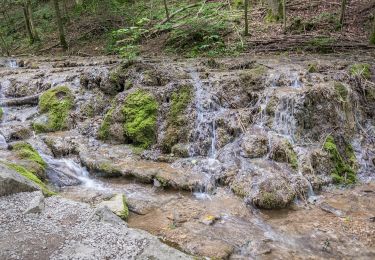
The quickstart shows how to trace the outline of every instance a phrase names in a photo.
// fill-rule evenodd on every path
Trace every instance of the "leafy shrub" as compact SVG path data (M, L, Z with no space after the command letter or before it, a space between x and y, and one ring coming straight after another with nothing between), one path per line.
M199 18L193 18L180 28L176 29L172 31L166 43L168 50L194 57L200 54L205 54L209 56L213 56L220 53L225 51L226 45L224 41L224 37L229 31L227 22L221 21L216 21Z

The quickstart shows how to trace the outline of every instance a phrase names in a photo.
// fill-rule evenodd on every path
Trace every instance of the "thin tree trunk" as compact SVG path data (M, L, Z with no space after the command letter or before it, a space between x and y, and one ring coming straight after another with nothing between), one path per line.
M249 0L245 0L244 6L245 12L245 26L244 35L247 36L249 35L249 31L248 16L248 10Z
M370 44L371 44L375 45L375 11L373 17L372 29L370 37Z
M286 0L283 0L283 17L284 29L286 29L287 16L286 15Z
M34 41L39 41L40 39L38 35L37 31L34 24L32 12L31 0L27 0L26 3L28 16L30 27L31 32L33 35Z
M30 43L33 44L34 42L34 38L31 30L30 21L28 17L28 14L26 6L25 5L21 8L23 8L23 10L25 21L26 29L29 36Z
M67 22L69 22L70 19L68 11L67 0L63 0L63 8L64 16Z
M164 5L166 14L166 18L169 19L170 19L169 11L167 3L167 0L162 1L164 2Z
M340 21L341 29L342 29L344 25L345 15L346 8L347 2L347 0L342 0L341 9L340 17Z
M63 21L62 21L59 7L58 0L52 0L53 2L54 7L56 16L56 20L59 32L60 41L61 47L64 49L62 50L67 50L68 46L66 41L65 36L63 25Z

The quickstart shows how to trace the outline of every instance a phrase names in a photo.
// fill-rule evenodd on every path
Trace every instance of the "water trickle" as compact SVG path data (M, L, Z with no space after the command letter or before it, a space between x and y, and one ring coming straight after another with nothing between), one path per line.
M295 139L296 125L296 120L294 116L295 99L293 97L285 96L280 99L280 102L276 110L273 125L273 129L278 133L282 135L288 139L291 143L294 143Z
M358 176L361 180L362 182L367 183L372 181L375 180L375 165L372 164L371 159L375 158L375 154L372 150L367 148L365 144L362 144L361 139L357 138L353 140L352 145L357 161L359 165Z
M102 183L90 177L89 173L86 168L83 167L71 159L64 158L62 159L57 159L43 153L39 151L40 155L47 164L47 175L50 181L55 185L59 187L69 186L80 185L86 188L96 190L106 190Z
M17 61L14 59L10 59L5 61L5 66L11 68L17 68L19 67Z
M197 114L197 118L195 131L194 136L194 141L201 143L205 143L209 140L210 145L209 149L208 154L210 158L215 158L216 154L216 118L218 111L219 113L220 108L213 94L205 89L210 87L210 82L204 82L200 79L199 74L196 70L190 69L190 74L195 90L195 103ZM192 156L201 155L205 155L206 151L197 151L197 149L194 149ZM202 147L201 145L198 146Z

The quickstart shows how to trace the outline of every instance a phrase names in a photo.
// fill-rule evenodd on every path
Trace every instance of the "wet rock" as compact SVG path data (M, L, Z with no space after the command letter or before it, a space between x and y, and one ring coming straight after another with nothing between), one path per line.
M24 214L37 213L41 213L44 209L45 205L44 196L42 192L38 192L35 197L31 200L29 206L23 213Z
M190 154L191 146L188 144L177 144L173 146L171 150L172 154L179 157L186 158L190 156Z
M21 192L27 192L39 190L41 189L33 182L24 177L15 171L12 170L0 163L0 196L10 195L11 194Z
M119 217L106 205L99 205L92 214L88 220L89 222L95 221L108 223L112 225L126 225L126 223Z
M297 155L294 150L293 147L288 140L284 139L277 138L273 138L272 141L270 154L270 158L278 162L283 162L288 163L290 164L292 168L296 169L298 168L298 164Z
M242 140L241 144L242 150L242 155L247 158L256 158L265 156L268 152L268 140L267 136L260 135L246 134L245 135Z
M220 220L221 217L220 216L206 215L208 216L204 216L201 220L200 218L200 222L206 225L213 225L216 221Z
M324 211L330 213L338 217L345 217L345 213L341 211L340 210L333 207L327 203L324 202L319 205L319 207Z
M73 137L64 137L44 136L43 140L51 150L54 156L57 157L61 157L71 155L78 154L78 147L79 145L77 140Z
M99 208L102 207L107 207L114 213L121 218L125 220L128 218L129 212L127 204L125 195L121 194L117 194L112 198L110 200L101 202L98 206Z
M284 208L291 204L296 196L302 195L306 194L308 184L304 178L297 174L293 174L287 166L264 160L256 159L258 160L253 160L251 165L249 168L238 171L230 183L230 186L234 193L239 196L245 198L245 201L254 205L260 208L271 209Z

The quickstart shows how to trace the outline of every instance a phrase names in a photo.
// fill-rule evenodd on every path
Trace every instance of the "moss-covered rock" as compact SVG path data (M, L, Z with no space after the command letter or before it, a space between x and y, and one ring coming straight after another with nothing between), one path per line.
M142 90L138 90L128 95L124 102L122 109L123 114L125 122L124 125L124 133L129 142L141 147L147 148L153 144L155 140L156 134L156 124L158 109L158 103L155 98L152 94L146 91Z
M47 165L46 163L39 154L29 143L23 142L17 142L19 143L12 144L11 147L13 151L14 151L18 158L25 161L24 167L35 175L42 179L46 178L45 174L45 170Z
M240 79L242 84L242 88L248 93L250 93L254 91L262 90L264 87L263 80L267 72L267 68L266 67L261 65L258 65L253 68L248 70L243 71L240 75Z
M3 116L3 112L4 113L2 108L0 106L0 121L2 121Z
M40 112L48 115L48 120L45 122L34 122L33 127L36 132L50 132L55 131L64 130L68 128L68 119L70 110L73 108L74 102L74 97L69 88L65 86L61 86L54 88L47 91L42 94L39 100L39 106Z
M108 207L111 211L124 220L128 220L127 219L129 215L129 210L127 204L126 196L122 194L118 194L111 198L110 200L101 202L99 205L99 207L103 207L104 206Z
M37 176L30 171L23 167L14 163L4 162L5 161L0 161L0 163L10 169L15 171L24 177L33 182L38 186L39 186L43 193L46 195L50 196L56 194L47 188L46 184L41 181Z
M285 162L290 164L292 168L296 169L298 168L298 164L297 155L289 141L285 139L281 139L279 140L271 141L273 142L270 154L271 159L278 162Z
M110 130L112 118L112 115L114 108L111 108L105 115L101 125L98 132L98 138L102 140L108 140L110 136Z
M363 63L359 63L351 66L349 70L350 75L354 77L362 77L366 79L371 79L372 74L371 72L371 68L369 64Z
M174 92L171 97L171 104L169 112L167 118L167 127L165 136L162 142L162 150L167 153L171 152L173 146L180 142L187 142L187 131L186 127L187 123L187 118L184 112L185 112L189 105L193 97L192 86L188 85L184 85Z
M344 153L345 153L344 157L340 152L335 142L335 140L332 136L328 136L323 146L324 150L329 153L332 162L334 166L331 173L332 178L334 183L341 184L352 184L356 182L356 169L355 171L356 158L353 149L350 145L346 145Z

